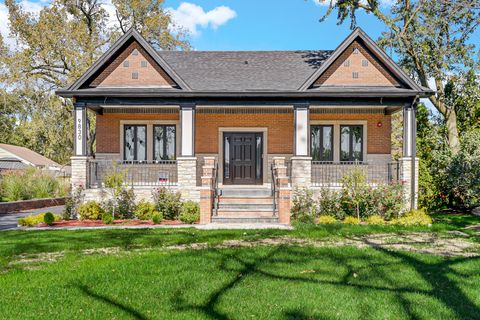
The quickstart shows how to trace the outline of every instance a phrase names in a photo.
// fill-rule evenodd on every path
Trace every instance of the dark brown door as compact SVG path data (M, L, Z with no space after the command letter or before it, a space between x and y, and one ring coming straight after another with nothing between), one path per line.
M262 167L263 157L262 152L263 148L262 133L224 133L224 174L223 178L224 184L262 184Z

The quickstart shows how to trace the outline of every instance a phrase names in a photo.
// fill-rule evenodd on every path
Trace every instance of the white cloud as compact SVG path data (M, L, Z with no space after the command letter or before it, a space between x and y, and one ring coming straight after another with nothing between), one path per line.
M13 46L15 44L15 40L10 37L10 31L8 15L8 10L4 3L0 3L0 32L2 35L6 44L9 46ZM24 0L19 3L25 11L37 14L41 11L44 6L40 3L36 2L32 2L27 0Z
M212 29L216 29L220 26L226 23L237 16L236 12L227 6L219 6L209 11L205 12L203 8L195 4L186 2L182 2L177 9L170 8L166 9L170 12L172 19L176 26L180 27L187 31L192 35L195 36L200 33L198 29L199 27L204 28L211 27Z

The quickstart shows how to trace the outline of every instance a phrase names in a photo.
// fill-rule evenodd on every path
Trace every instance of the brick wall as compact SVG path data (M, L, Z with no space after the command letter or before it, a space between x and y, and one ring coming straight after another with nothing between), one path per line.
M133 113L131 114L111 114L97 115L96 120L96 152L101 153L120 153L120 120L139 120L139 124L146 120L167 120L178 121L179 117L179 113L151 114L137 114ZM147 139L152 139L151 137L147 137Z
M314 86L329 85L341 85L364 86L400 86L400 83L366 47L359 41L354 41L333 63L321 76L315 83ZM358 72L358 78L354 79L351 74L354 72ZM368 66L362 66L362 60L368 60ZM352 54L354 48L358 48L359 52L358 54ZM349 65L345 66L343 62L347 60L349 61Z
M218 137L219 127L251 127L268 128L268 154L293 154L294 124L293 112L276 114L272 113L267 114L253 113L229 114L204 114L196 112L196 131L195 148L196 153L218 153Z
M137 42L132 42L116 57L110 62L106 66L91 83L90 86L107 87L132 86L153 86L157 87L166 86L173 86L176 84ZM132 79L132 72L138 72L138 79ZM147 65L146 67L141 67L141 61L146 61ZM124 67L123 63L127 60L129 64L129 67ZM135 48L138 52L138 55L132 55Z
M334 121L343 120L352 120L367 121L367 154L390 154L391 150L391 116L379 113L377 114L314 114L310 113L310 120L330 120ZM381 122L382 126L378 127L378 122Z

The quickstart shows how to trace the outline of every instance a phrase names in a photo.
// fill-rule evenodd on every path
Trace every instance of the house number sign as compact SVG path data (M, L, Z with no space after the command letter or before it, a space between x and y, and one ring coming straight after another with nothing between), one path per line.
M79 108L75 110L75 127L76 151L76 155L84 155L83 133L84 129L84 119L85 113L83 109Z

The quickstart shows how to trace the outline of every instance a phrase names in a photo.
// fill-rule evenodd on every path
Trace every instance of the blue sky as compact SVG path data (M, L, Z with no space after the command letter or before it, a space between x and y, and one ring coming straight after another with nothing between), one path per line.
M317 5L313 0L282 0L278 1L268 0L193 0L189 2L201 6L206 13L220 6L226 6L235 12L236 16L216 28L210 26L197 28L198 34L191 37L191 43L196 50L284 50L307 49L334 49L351 31L347 22L337 27L335 13L325 22L320 23L319 19L326 10L326 6ZM358 24L371 36L376 39L384 29L381 23L372 15L360 14ZM165 6L177 9L183 1L167 0Z

